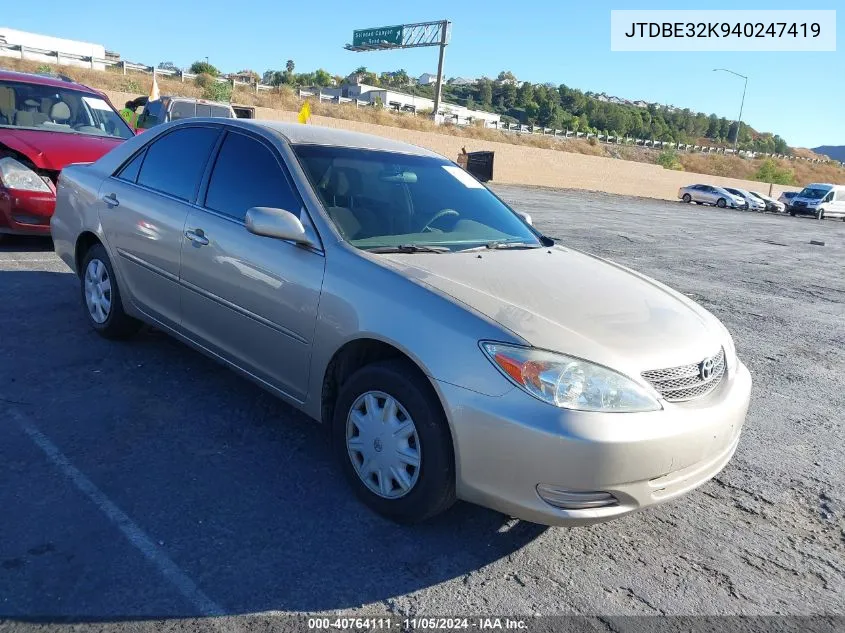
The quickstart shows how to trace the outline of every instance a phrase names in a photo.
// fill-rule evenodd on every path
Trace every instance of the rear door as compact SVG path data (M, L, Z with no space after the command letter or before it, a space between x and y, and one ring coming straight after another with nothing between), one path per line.
M831 206L834 213L838 216L845 217L845 187L837 186L834 191L834 200Z
M182 127L160 136L135 155L101 186L101 222L128 297L144 313L168 326L177 328L180 320L179 270L185 220L197 194L205 167L220 133L217 127Z
M299 401L303 401L307 390L312 343L323 276L325 259L321 251L250 233L244 225L245 212L252 206L279 208L297 213L308 227L310 222L279 154L266 139L250 133L229 129L226 134L198 202L198 207L190 211L185 228L188 239L183 243L181 268L183 327L186 334L210 350Z

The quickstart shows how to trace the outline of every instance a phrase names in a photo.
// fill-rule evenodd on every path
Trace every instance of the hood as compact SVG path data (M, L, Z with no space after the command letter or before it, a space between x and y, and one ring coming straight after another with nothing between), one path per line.
M61 132L2 128L0 132L0 143L26 156L37 168L59 171L70 163L83 162L93 162L123 141L123 139Z
M696 362L717 352L727 339L726 331L715 317L686 297L651 279L618 265L572 249L554 247L526 250L493 250L486 252L439 254L385 254L385 263L411 279L434 288L480 312L498 323L526 343L539 348L566 353L636 375L642 371L673 367Z

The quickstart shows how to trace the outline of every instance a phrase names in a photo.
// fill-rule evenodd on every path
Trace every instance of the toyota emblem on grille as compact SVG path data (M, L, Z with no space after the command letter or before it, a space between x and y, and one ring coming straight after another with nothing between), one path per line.
M712 377L714 370L714 359L708 358L701 362L699 366L700 376L702 380L708 380Z

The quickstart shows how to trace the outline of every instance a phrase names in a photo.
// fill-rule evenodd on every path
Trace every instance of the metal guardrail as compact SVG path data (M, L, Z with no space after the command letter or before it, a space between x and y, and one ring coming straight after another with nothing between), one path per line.
M516 123L484 121L486 128L521 134L531 134L548 135L565 139L574 138L595 139L605 144L632 145L645 147L730 155L734 155L734 149L727 147L708 146L635 138L555 129ZM26 59L24 55L28 52L56 58L56 65L62 65L62 59L81 61L90 64L90 69L96 69L96 63L109 67L120 67L124 75L129 71L146 73L151 75L178 76L181 82L194 79L197 75L181 70L162 69L130 62L74 54L0 42L0 49L20 52L20 59ZM354 103L356 107L377 107L376 103L362 100L323 94L300 89L298 94L301 99L317 96L320 102L347 103ZM763 153L746 150L738 150L737 155L750 158L766 157L826 164L840 162L773 153ZM222 83L229 83L233 86L252 86L256 92L272 90L276 87L267 84L243 82L221 77L214 77L215 81ZM472 117L461 122L457 114L444 110L444 116L455 120L449 122L460 126L473 125Z

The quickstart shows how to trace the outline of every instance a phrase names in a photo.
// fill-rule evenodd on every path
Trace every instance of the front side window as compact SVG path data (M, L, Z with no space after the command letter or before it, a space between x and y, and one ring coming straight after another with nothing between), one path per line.
M139 118L137 127L143 129L148 129L164 122L164 110L162 102L159 100L148 102Z
M329 216L344 238L357 248L366 249L406 246L433 246L452 251L494 243L509 243L540 247L539 237L508 206L461 168L444 159L388 152L324 146L298 145L294 150Z
M135 135L126 123L108 102L98 95L67 88L11 81L0 81L0 127L36 130L92 136L103 136L127 139Z
M211 175L205 199L205 207L238 220L243 220L248 209L260 206L287 210L299 216L302 205L272 152L262 143L242 134L229 132L222 145Z
M206 163L219 135L219 130L213 128L189 127L175 130L152 142L148 148L137 178L138 184L186 201L192 201L200 182Z

